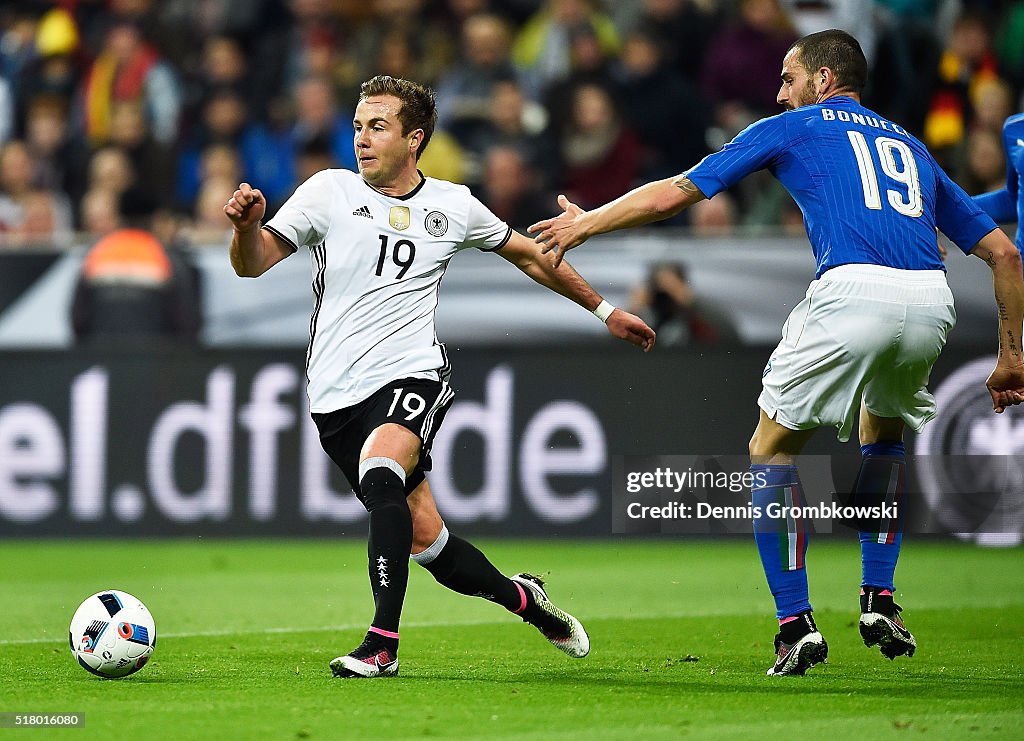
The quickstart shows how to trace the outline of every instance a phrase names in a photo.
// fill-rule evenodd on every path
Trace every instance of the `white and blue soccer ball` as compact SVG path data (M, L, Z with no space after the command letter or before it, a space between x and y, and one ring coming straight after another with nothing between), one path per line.
M70 648L77 662L92 674L106 678L121 678L136 672L148 662L156 643L155 623L148 609L140 600L123 591L108 589L92 595L82 602L72 618L69 635Z

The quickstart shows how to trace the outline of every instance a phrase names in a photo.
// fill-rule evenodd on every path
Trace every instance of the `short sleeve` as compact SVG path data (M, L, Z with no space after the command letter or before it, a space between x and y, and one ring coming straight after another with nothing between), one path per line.
M331 221L331 201L333 190L330 172L325 170L315 174L299 186L278 211L263 227L290 245L294 251L301 246L315 246L323 242L329 229Z
M960 250L967 253L987 234L998 227L993 219L979 207L963 189L952 181L933 159L932 164L936 174L936 226L957 245Z
M707 156L684 174L708 198L731 187L748 175L769 166L783 149L786 141L785 132L786 124L783 114L760 120L750 125L718 151Z
M502 249L511 237L512 229L504 222L496 216L474 196L469 195L469 208L467 216L467 229L466 236L462 245L463 248L472 247L482 251L492 252Z

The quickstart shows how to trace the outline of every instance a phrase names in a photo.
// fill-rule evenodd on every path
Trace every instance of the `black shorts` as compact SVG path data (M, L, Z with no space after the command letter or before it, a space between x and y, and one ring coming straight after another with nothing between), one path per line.
M358 404L328 413L311 413L312 418L318 429L322 446L329 456L345 475L357 497L362 497L359 485L359 457L363 445L373 430L386 423L399 424L417 435L421 441L419 461L415 469L406 479L406 494L411 493L425 478L424 472L431 469L430 449L437 430L454 399L454 393L447 383L426 379L407 378L391 382Z

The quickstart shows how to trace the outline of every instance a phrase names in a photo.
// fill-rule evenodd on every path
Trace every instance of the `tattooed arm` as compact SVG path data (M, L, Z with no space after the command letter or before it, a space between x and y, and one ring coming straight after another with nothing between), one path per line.
M566 251L577 246L593 235L646 224L671 217L706 197L688 178L681 175L649 183L635 189L615 200L591 211L584 211L569 201L563 194L558 197L558 204L565 210L560 216L538 222L530 227L528 231L535 235L535 241L543 245L542 252L555 251L555 266L559 264Z
M999 328L999 344L997 364L987 383L995 411L1002 412L1005 407L1024 402L1024 326L1024 278L1021 255L1016 247L1002 231L997 229L984 236L970 252L986 262L993 272L994 290L997 307Z

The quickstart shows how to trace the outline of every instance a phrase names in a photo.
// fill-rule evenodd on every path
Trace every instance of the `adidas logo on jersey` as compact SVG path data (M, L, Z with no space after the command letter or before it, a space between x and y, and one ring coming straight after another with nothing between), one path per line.
M373 216L368 207L364 205L358 209L352 212L354 216L355 215L361 216L372 219Z

